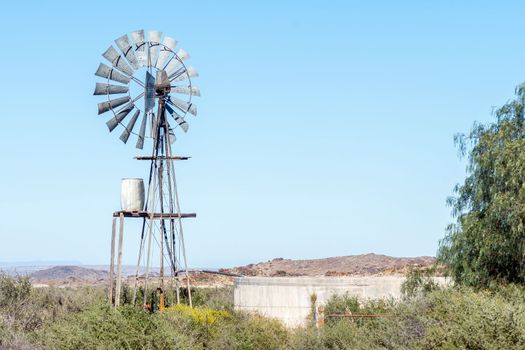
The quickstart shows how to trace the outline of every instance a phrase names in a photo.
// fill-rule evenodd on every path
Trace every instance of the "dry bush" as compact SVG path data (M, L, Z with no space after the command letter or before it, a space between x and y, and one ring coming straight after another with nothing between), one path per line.
M102 288L73 289L31 288L27 279L0 276L0 348L17 349L207 349L446 349L525 349L525 293L522 286L511 285L480 291L468 288L453 288L425 291L399 301L360 301L347 295L333 297L326 306L326 313L368 313L385 315L384 317L371 319L333 319L320 329L310 326L295 330L287 329L278 321L231 310L230 290L210 290L196 294L196 302L201 305L192 310L182 307L175 307L161 314L145 312L130 305L125 305L115 310L106 305ZM205 306L208 302L219 306L220 310Z
M430 291L388 306L384 310L386 317L362 320L342 319L331 322L319 330L311 327L295 331L293 344L295 349L453 349L525 349L525 294L522 287L514 286L501 286L498 290L478 291L468 288L454 288ZM336 305L326 307L342 307L341 299L336 299ZM367 308L366 302L359 309Z

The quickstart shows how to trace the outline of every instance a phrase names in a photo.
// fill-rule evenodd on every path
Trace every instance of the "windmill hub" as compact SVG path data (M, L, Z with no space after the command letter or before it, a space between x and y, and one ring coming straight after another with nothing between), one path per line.
M161 97L165 96L169 94L171 90L171 85L167 74L166 71L162 70L158 70L156 76L155 89L156 95L157 97Z

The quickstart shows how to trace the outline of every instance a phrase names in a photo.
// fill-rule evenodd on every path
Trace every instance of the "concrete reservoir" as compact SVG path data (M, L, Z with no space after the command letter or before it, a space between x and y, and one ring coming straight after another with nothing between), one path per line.
M401 286L406 277L402 276L360 276L358 277L244 277L236 278L234 292L234 304L236 309L255 313L280 320L285 325L289 327L296 327L305 325L311 310L311 296L314 292L317 297L316 306L324 305L333 294L342 295L346 293L361 299L368 299L391 298L397 299L401 297ZM435 282L441 285L450 284L449 280L443 277L434 277Z

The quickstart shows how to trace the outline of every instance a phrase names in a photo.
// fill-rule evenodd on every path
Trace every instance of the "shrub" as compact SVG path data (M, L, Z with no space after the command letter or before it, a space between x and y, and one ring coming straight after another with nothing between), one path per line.
M291 346L288 331L279 321L258 316L241 313L236 313L233 317L217 324L207 344L210 349L249 349L258 350L289 349Z
M192 290L192 300L193 306L198 306L205 307L213 309L233 310L233 287L229 286L224 286L226 287L194 288ZM182 302L187 303L187 293L184 288Z
M420 294L426 294L432 291L436 290L440 288L438 284L432 278L434 274L435 268L431 268L429 269L413 269L408 272L405 280L401 286L401 293L405 298L409 298L414 297Z
M48 349L167 349L180 348L189 349L191 344L185 335L172 329L155 314L151 314L130 306L124 306L115 310L107 305L96 305L85 311L70 315L64 319L49 325L35 334L34 339L38 344Z
M453 288L431 291L425 294L419 294L411 298L400 301L385 308L385 317L356 321L348 319L341 319L328 322L325 327L318 330L313 327L299 330L294 334L293 341L295 349L441 349L525 349L525 306L523 290L514 286L507 286L498 291L477 291L467 288Z
M210 325L215 323L219 320L231 317L231 315L228 311L222 310L216 310L208 308L203 308L199 307L191 308L187 305L183 304L179 304L172 306L165 309L166 313L174 312L179 313L184 316L191 319L191 320L199 325Z
M366 314L381 315L386 313L393 306L393 300L379 299L375 300L371 299L367 300L359 300L358 297L346 293L342 295L332 295L326 303L324 312L326 321L328 323L336 323L340 318L330 315L353 314ZM352 320L354 322L371 322L368 320L364 320L357 318Z
M0 313L2 317L4 325L16 332L30 332L39 328L46 322L56 320L68 313L81 311L96 302L103 299L103 294L101 288L92 288L86 287L75 290L69 289L47 288L32 288L29 278L20 276L15 277L11 277L4 275L0 275Z
M31 284L29 278L20 276L13 278L8 276L4 274L0 274L0 307L3 308L9 307L21 304L25 302L29 298L31 291Z

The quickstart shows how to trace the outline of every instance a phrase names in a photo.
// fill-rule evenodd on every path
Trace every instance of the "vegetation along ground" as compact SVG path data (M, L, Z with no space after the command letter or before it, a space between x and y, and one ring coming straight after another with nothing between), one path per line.
M288 330L277 321L232 310L232 288L196 289L195 294L196 305L194 309L181 305L168 306L163 313L150 313L127 304L115 310L107 306L102 287L66 288L33 288L27 279L2 276L0 280L0 348L25 349L523 349L525 345L525 294L522 287L515 285L500 286L493 289L476 290L471 287L454 287L439 290L423 273L411 273L404 287L405 296L402 300L360 301L348 295L334 297L326 304L326 314L349 313L371 313L383 316L375 319L345 319L327 318L325 326L317 329L313 321L303 328Z

